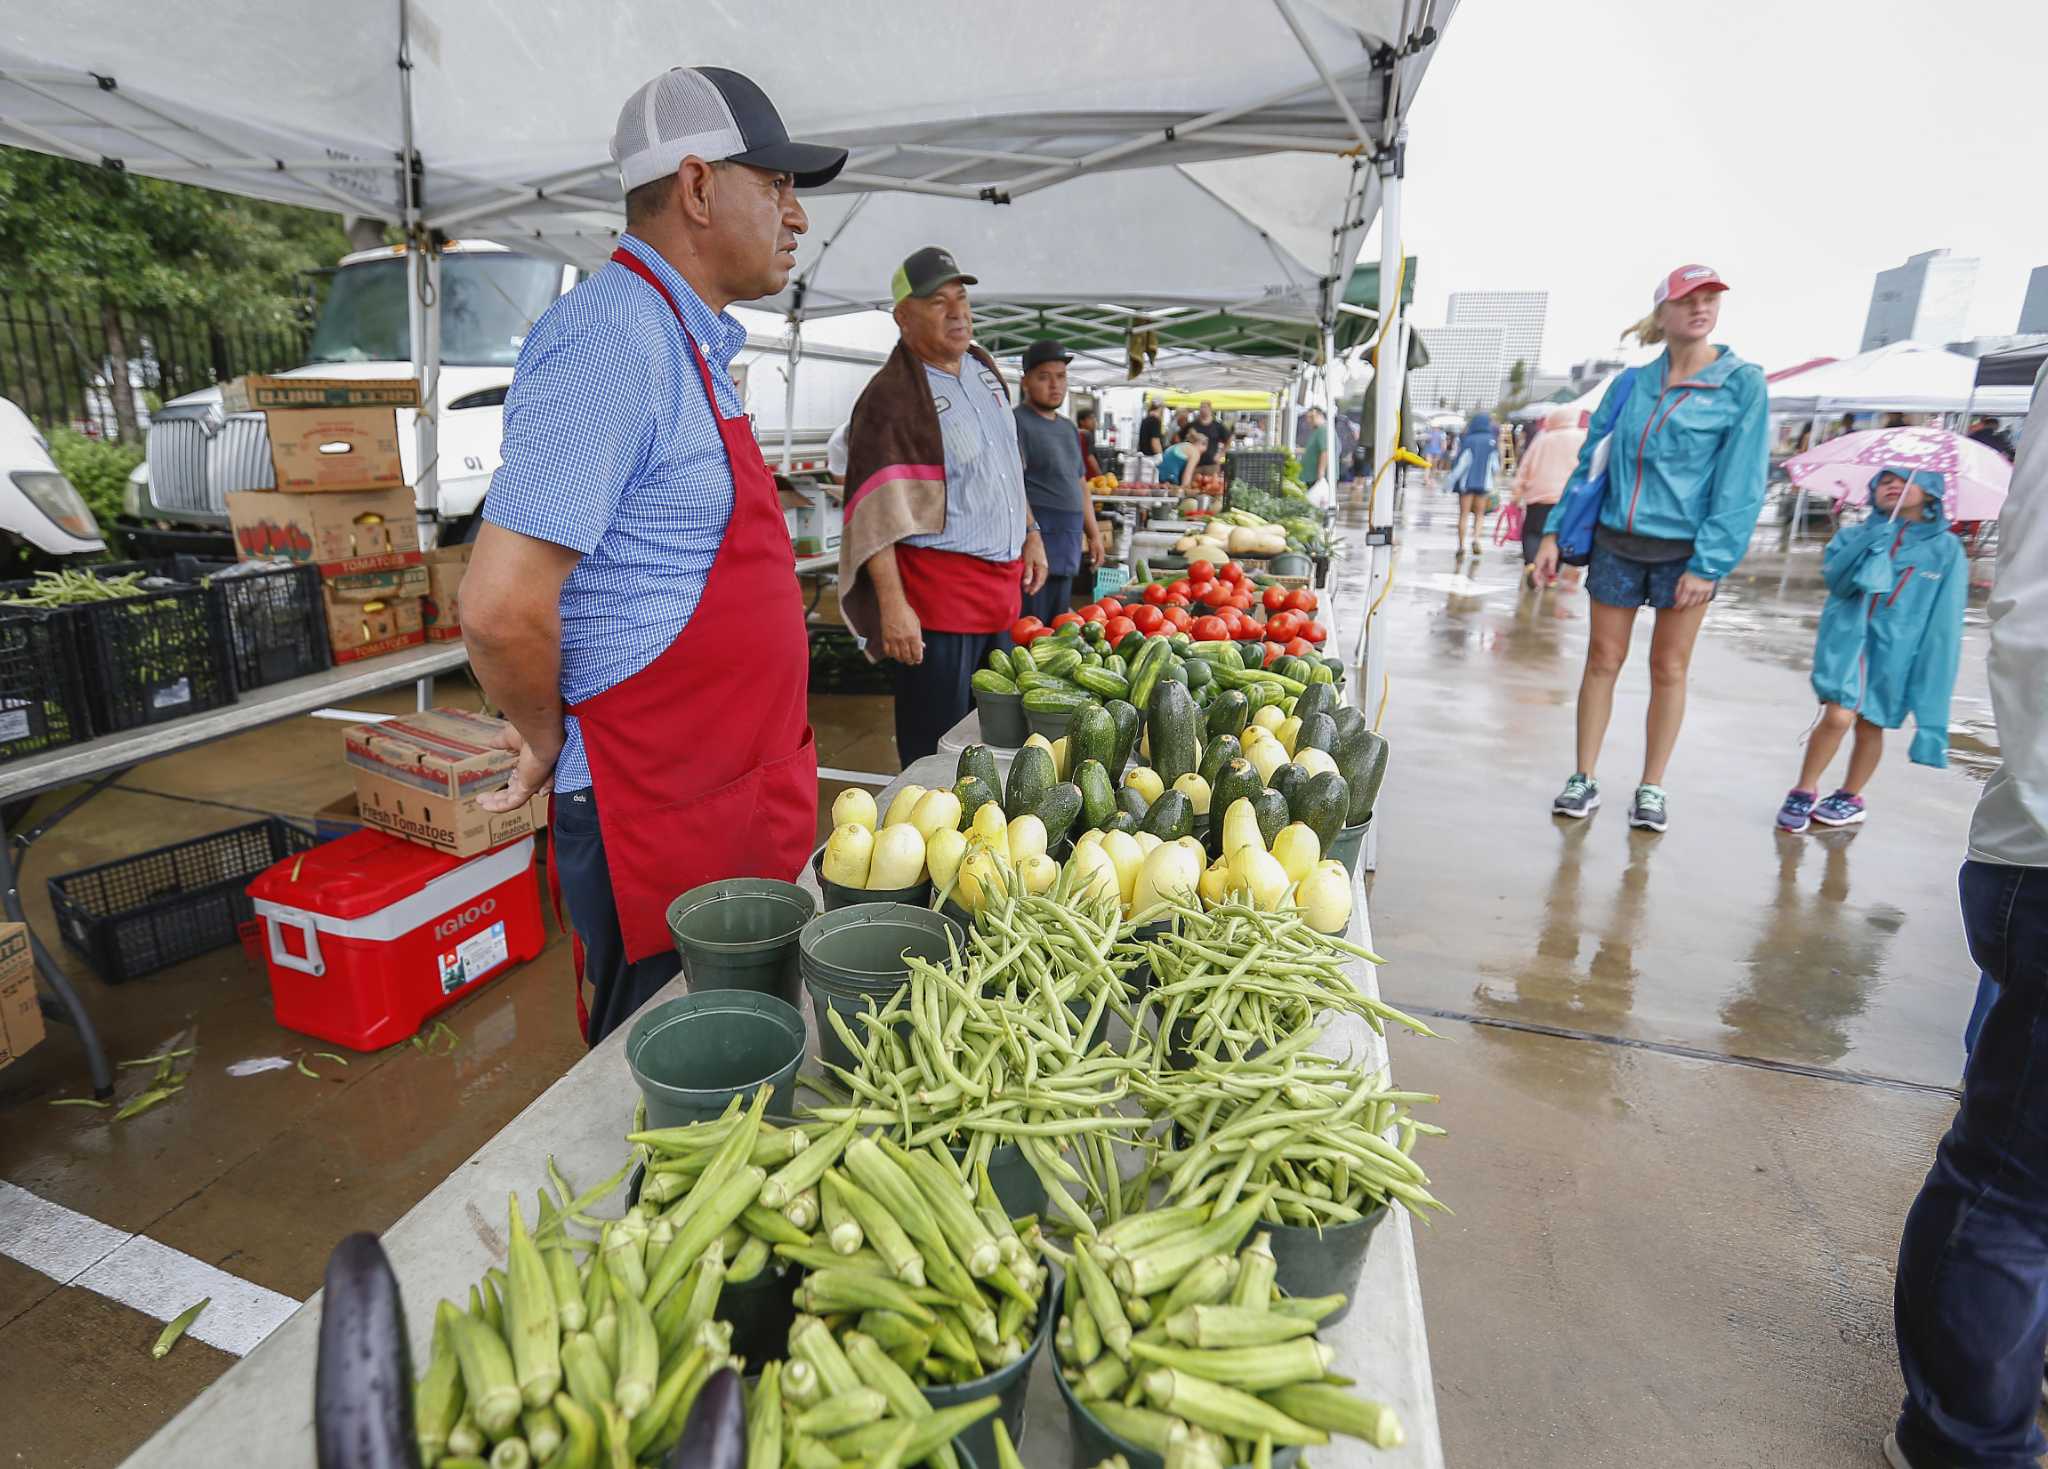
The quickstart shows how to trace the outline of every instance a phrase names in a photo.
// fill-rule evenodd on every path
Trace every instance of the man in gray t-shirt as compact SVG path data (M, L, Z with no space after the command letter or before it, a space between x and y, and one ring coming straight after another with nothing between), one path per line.
M1103 562L1103 543L1091 498L1084 484L1085 472L1077 427L1058 412L1067 395L1067 364L1071 359L1057 341L1043 340L1032 343L1023 354L1022 402L1013 409L1027 501L1043 539L1049 574L1040 590L1023 598L1022 616L1035 616L1048 623L1070 604L1073 579L1080 569L1084 545L1096 566Z

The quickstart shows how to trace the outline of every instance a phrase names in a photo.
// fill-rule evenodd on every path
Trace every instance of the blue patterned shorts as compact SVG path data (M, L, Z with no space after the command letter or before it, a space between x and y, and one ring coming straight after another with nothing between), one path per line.
M1631 610L1647 605L1655 609L1672 609L1678 583L1690 562L1684 557L1667 561L1642 561L1621 554L1602 545L1596 540L1589 563L1586 584L1588 595L1602 604Z

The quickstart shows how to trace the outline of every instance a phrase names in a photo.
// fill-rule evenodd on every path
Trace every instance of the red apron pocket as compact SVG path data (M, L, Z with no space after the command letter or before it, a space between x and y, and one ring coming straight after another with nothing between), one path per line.
M665 912L676 897L704 883L731 876L780 876L747 863L757 826L765 766L706 794L666 805L639 806L629 800L600 801L599 812L611 885L629 962L638 962L673 947Z
M747 843L751 874L795 882L817 842L818 780L814 731L806 724L801 744L792 752L763 766L758 773L761 779L755 828L748 834L754 839Z

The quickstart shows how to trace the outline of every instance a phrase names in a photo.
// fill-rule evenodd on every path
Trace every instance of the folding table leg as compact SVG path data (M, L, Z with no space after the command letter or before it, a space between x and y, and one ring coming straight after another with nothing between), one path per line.
M4 815L0 815L0 881L4 881L4 890L0 890L0 902L9 918L27 926L34 963L64 1013L58 1017L74 1027L85 1052L95 1096L104 1099L113 1092L113 1072L91 1016L65 975L28 924L18 889L18 873L13 842L6 828Z

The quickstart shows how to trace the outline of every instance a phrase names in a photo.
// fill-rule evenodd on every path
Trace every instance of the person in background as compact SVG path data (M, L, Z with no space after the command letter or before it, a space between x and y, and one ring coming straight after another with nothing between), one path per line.
M1165 453L1165 439L1163 422L1164 408L1159 400L1154 399L1148 401L1138 429L1136 451L1140 456L1157 457Z
M1191 410L1182 408L1175 411L1173 419L1173 425L1167 436L1171 442L1179 442L1182 436L1182 432L1189 424L1192 417Z
M1194 425L1190 424L1180 428L1179 439L1164 453L1159 468L1159 482L1184 489L1191 485L1205 444L1204 437Z
M1299 453L1300 469L1300 484L1312 487L1318 479L1330 473L1332 467L1329 461L1329 438L1323 412L1320 407L1311 406L1304 414L1302 446Z
M1092 479L1102 472L1095 456L1095 442L1097 427L1097 413L1093 408L1083 408L1076 413L1074 420L1081 448L1084 473Z
M1049 575L1043 541L1027 502L1017 432L1003 379L991 357L972 342L972 314L966 287L976 284L941 247L926 247L907 257L890 282L900 342L855 402L849 439L848 486L839 575L842 616L872 654L878 650L895 663L895 732L902 764L935 752L939 738L971 708L970 677L1018 616L1022 596L1037 593ZM1068 426L1059 436L1072 452L1079 444Z
M1457 456L1447 477L1459 500L1457 558L1467 555L1466 525L1470 523L1470 555L1480 555L1485 512L1500 463L1498 440L1491 417L1482 411L1471 416Z
M1210 400L1202 400L1193 421L1207 442L1200 463L1202 469L1219 471L1227 452L1230 438L1230 429L1216 415Z
M463 586L464 632L476 676L506 717L516 765L509 785L478 797L483 808L506 812L552 790L550 857L578 944L576 1010L586 1041L598 1043L679 972L665 911L678 893L723 877L796 878L816 838L816 749L807 720L809 645L783 509L729 370L748 333L726 308L783 290L808 221L796 191L829 183L845 163L846 149L791 141L768 97L745 75L709 67L669 69L627 98L611 141L628 226L609 262L553 304L527 332L505 401L502 449ZM717 733L678 757L679 720L709 710ZM717 119L679 132L675 118Z
M2000 430L1995 419L1988 416L1981 416L1972 423L1968 438L1989 448L2010 460L2014 455L2014 446L2010 437Z
M1423 452L1432 469L1439 470L1444 467L1445 436L1441 428L1430 424L1423 438Z
M1668 826L1668 802L1662 781L1684 717L1688 667L1701 622L1719 584L1744 556L1765 498L1769 442L1768 403L1763 370L1711 341L1726 283L1705 265L1684 265L1658 280L1651 315L1631 330L1644 344L1665 343L1661 356L1613 379L1595 412L1572 481L1588 476L1599 443L1609 440L1608 476L1585 585L1592 601L1590 637L1577 703L1577 768L1553 802L1553 813L1583 819L1600 805L1595 769L1612 712L1613 694L1640 606L1657 608L1650 653L1650 691L1642 772L1628 820L1631 827L1662 833ZM1540 584L1554 580L1559 562L1557 537L1546 532L1535 565Z
M1356 418L1340 410L1335 417L1336 441L1336 465L1337 489L1340 494L1348 494L1348 487L1358 479L1361 469L1361 441Z
M1996 993L1968 1059L1961 1101L1902 1229L1894 1291L1894 1323L1905 1393L1902 1412L1882 1448L1892 1469L1933 1469L1956 1464L2032 1464L2048 1447L2036 1421L2043 1394L2043 1358L2048 1342L2048 1169L2043 1168L2042 1119L2048 1115L2048 701L2048 468L2048 377L2038 378L2003 512L1997 578L1989 600L1988 686L2003 759L1979 794L1959 881L1964 932L1970 956Z
M1581 411L1570 407L1552 408L1533 444L1518 463L1511 489L1512 501L1525 507L1522 543L1524 585L1535 586L1534 568L1547 520L1573 470L1587 436ZM1570 585L1576 586L1578 568L1567 568Z
M1881 757L1885 730L1899 728L1910 714L1917 726L1908 757L1916 764L1945 768L1949 706L1958 669L1969 578L1964 547L1949 531L1943 509L1944 477L1936 472L1887 465L1871 478L1872 513L1864 522L1838 530L1826 545L1822 570L1830 593L1819 620L1811 682L1822 709L1810 734L1798 781L1784 799L1775 822L1786 833L1804 833L1814 821L1832 827L1860 824L1866 815L1863 792ZM1825 799L1817 798L1818 782L1852 727L1856 735L1844 783Z
M1022 614L1049 624L1056 614L1068 608L1073 578L1080 568L1084 546L1090 559L1099 566L1103 560L1102 535L1084 479L1082 437L1075 424L1058 413L1066 399L1069 356L1056 340L1033 341L1023 355L1022 402L1013 410L1026 497L1044 543L1048 571L1043 586L1023 599Z

